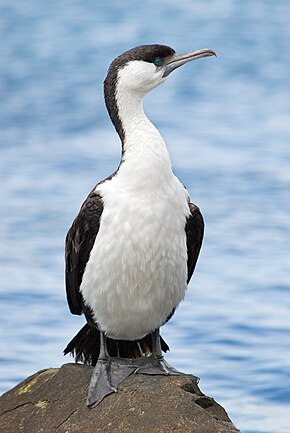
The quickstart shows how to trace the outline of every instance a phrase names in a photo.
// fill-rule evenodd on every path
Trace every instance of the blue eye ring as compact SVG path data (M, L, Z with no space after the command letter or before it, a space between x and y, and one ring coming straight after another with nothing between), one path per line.
M154 65L158 67L160 67L163 63L163 59L159 58L156 58L153 62Z

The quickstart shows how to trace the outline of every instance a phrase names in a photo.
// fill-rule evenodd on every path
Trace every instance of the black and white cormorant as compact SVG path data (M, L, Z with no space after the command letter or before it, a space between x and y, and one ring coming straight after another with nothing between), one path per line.
M142 107L143 97L151 90L165 81L172 71L192 60L215 55L213 50L205 49L178 56L171 47L156 44L139 46L124 53L115 59L110 66L104 84L105 103L111 119L122 142L122 156L120 164L116 172L96 185L84 202L67 235L66 242L66 288L69 307L72 314L85 315L87 323L68 345L64 352L73 352L78 360L95 365L90 384L87 403L89 407L96 405L107 395L115 391L123 379L132 373L157 374L180 374L163 359L162 352L169 348L159 334L159 329L171 316L183 297L197 261L203 238L204 224L199 208L190 202L188 192L173 173L169 156L165 143L159 132L146 116Z

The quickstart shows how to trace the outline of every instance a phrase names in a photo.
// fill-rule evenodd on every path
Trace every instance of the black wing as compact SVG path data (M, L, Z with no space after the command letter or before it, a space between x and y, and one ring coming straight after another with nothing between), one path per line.
M204 230L204 223L202 215L199 209L195 204L189 203L189 206L191 214L188 218L186 224L185 231L186 229L188 259L187 263L188 267L188 278L187 282L189 282L194 271L197 261L201 247L203 238Z
M93 192L91 192L83 204L79 212L66 236L65 261L66 289L68 303L71 313L81 315L83 311L83 301L81 293L79 289L82 281L83 274L98 232L100 224L100 220L103 209L103 202L101 196Z

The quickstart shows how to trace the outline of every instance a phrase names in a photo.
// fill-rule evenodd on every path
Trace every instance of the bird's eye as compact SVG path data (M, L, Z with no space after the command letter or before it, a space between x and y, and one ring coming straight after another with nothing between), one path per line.
M161 58L156 58L153 62L154 65L158 67L160 67L162 65L163 61Z

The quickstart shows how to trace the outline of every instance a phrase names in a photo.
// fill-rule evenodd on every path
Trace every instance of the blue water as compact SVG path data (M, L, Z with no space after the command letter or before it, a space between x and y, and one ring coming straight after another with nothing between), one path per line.
M71 1L2 0L0 6L0 51L1 205L0 246L1 347L0 362L1 392L5 391L36 370L58 366L71 359L62 357L62 349L83 323L82 318L69 314L65 299L63 277L63 247L65 234L86 195L97 181L116 169L120 154L119 141L108 119L102 98L102 83L109 63L119 53L141 43L167 43L180 53L206 47L215 49L219 57L200 60L176 71L165 84L146 97L145 108L149 116L160 129L168 144L175 172L187 186L193 201L201 207L206 223L206 235L199 263L184 301L171 321L161 330L172 349L167 358L175 367L199 376L202 390L215 398L226 407L235 424L245 433L290 433L290 272L290 196L289 192L290 176L290 4L288 0L222 0L146 1L137 5L132 0L116 1Z

